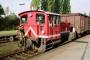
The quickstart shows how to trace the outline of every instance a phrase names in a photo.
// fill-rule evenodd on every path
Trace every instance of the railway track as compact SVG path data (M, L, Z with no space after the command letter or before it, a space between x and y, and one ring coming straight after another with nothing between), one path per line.
M10 39L0 39L0 44L5 43L11 42L8 40Z
M17 50L6 53L0 55L0 60L29 60L29 59L38 55L42 53L37 52L37 50L33 50L27 49L24 51L21 49L17 49ZM62 45L64 45L63 43ZM56 48L55 46L54 48ZM48 49L47 51L49 51ZM69 43L69 42L68 41L68 43ZM67 43L66 42L66 44L67 44Z
M14 41L10 41L10 39L0 39L0 45L3 44L13 42L17 42L19 40L15 39Z
M7 45L8 44L12 44L10 43L14 44L12 43L18 43L18 40L12 41L9 40L11 39L0 39L0 46Z
M0 60L28 60L33 57L40 54L41 53L36 52L36 50L30 50L28 49L24 51L20 49L7 53L0 55Z
M27 49L24 51L21 49L16 49L18 50L13 51L3 54L0 55L0 60L28 60L33 57L38 55L42 53L37 52L37 50L33 50ZM61 45L61 46L71 42L72 41L62 44Z
M0 54L0 60L27 60L35 56L41 54L39 53L35 50L26 49L24 52L22 49L18 49L13 51L12 51L2 54ZM4 45L8 43L12 43L11 42L13 43L18 41L18 39L17 41L15 37L17 36L15 35L7 35L9 36L5 35L4 36L0 36L0 46ZM10 36L13 36L15 38L13 39L12 37L10 40Z
M17 36L17 34L14 34L10 35L3 35L1 36L0 34L0 44L11 42L13 42L18 41Z

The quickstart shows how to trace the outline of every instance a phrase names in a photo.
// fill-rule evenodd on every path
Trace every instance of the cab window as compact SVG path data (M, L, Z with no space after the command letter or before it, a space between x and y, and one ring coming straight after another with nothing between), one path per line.
M27 22L27 15L23 15L22 17L21 15L21 22L22 24L26 24Z
M39 24L44 24L45 22L45 15L43 14L36 14L36 23Z
M59 25L60 23L60 16L54 16L54 23L55 25Z

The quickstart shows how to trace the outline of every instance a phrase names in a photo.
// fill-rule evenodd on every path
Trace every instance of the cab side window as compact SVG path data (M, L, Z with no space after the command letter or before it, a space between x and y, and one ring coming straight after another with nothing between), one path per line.
M21 15L21 22L22 24L26 24L27 22L27 15L23 15L22 17Z
M36 14L36 23L39 24L44 24L45 22L45 15L41 14Z
M60 16L54 16L54 23L55 25L59 25L60 23Z

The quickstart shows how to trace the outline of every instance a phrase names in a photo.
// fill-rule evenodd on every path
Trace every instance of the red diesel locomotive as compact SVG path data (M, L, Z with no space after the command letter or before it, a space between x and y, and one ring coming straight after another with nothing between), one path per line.
M76 38L76 35L75 30L73 27L71 30L70 23L65 20L62 21L60 20L61 16L62 15L54 13L42 11L33 10L31 11L26 11L19 14L20 18L20 24L19 28L20 34L20 39L19 46L25 48L29 48L37 50L39 52L43 52L49 49L53 48L53 47L55 44L59 44L63 43L67 41L69 41Z

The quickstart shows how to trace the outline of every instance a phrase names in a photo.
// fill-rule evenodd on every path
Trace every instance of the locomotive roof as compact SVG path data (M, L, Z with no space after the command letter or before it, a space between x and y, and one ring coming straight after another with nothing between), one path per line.
M19 15L24 14L22 13L33 12L41 12L52 15L60 15L60 14L49 12L42 11L36 10L33 10L29 11L25 11L18 14Z
M49 12L44 12L47 14L57 15L61 15L60 14Z

